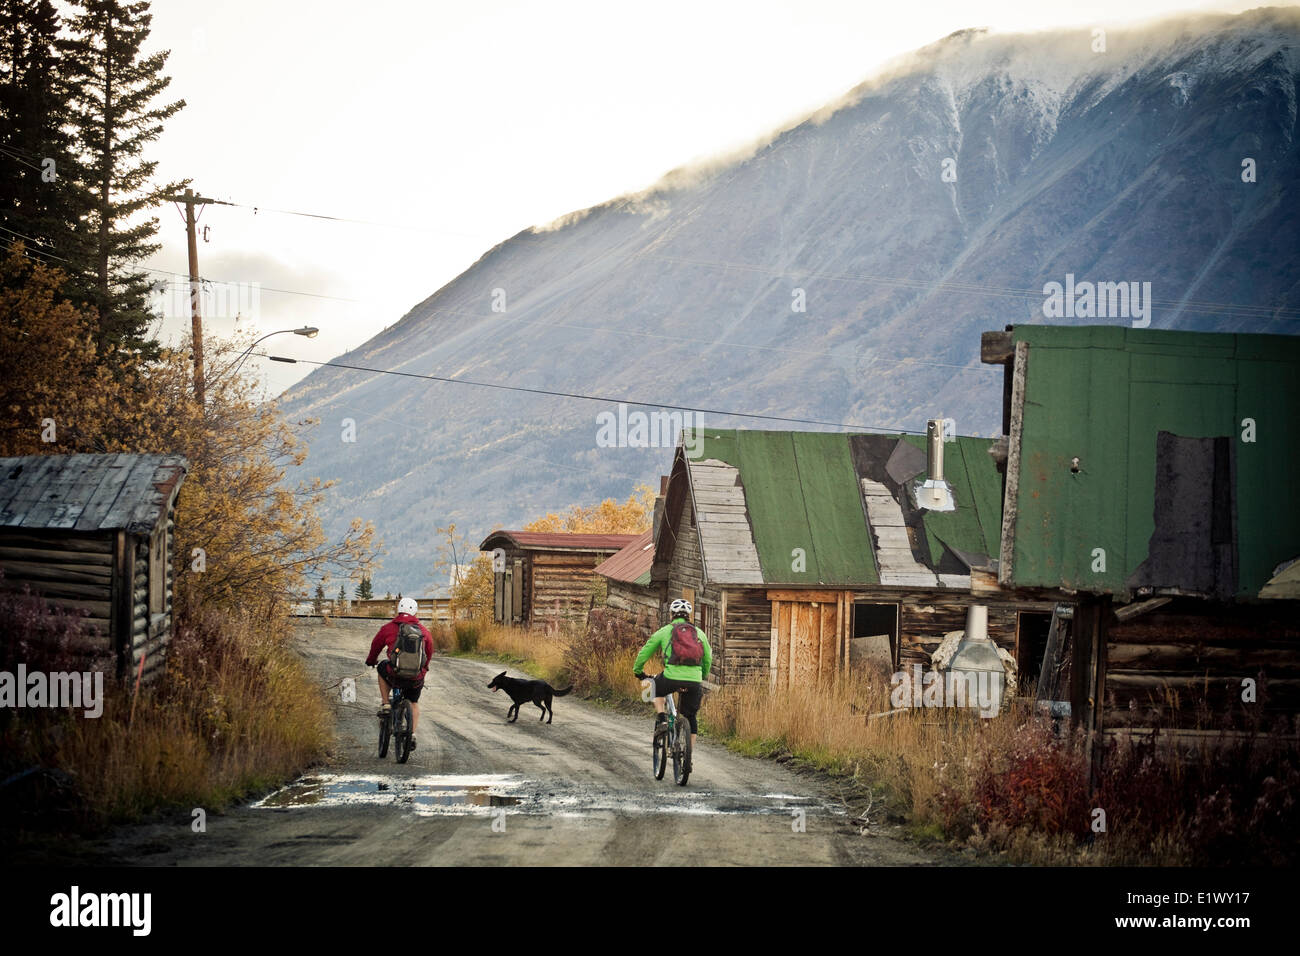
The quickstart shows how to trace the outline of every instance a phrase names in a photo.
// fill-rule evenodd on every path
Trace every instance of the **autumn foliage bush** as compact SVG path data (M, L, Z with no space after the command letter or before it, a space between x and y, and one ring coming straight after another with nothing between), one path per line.
M640 685L633 675L633 666L637 655L651 633L644 627L639 626L617 611L598 607L591 610L586 631L569 640L563 659L565 672L579 692L587 696L619 697L626 699L638 699L641 693ZM649 667L649 674L662 669L662 662L656 658Z
M1023 726L1005 746L978 748L970 795L976 821L985 829L1000 828L1009 831L1025 826L1046 835L1068 834L1078 838L1086 837L1091 823L1087 765L1083 749L1074 739L1057 740L1044 722L1032 721Z

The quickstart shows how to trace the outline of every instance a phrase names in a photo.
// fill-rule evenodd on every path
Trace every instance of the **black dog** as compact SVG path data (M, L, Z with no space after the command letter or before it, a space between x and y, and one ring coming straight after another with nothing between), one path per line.
M521 704L530 700L543 711L539 721L545 719L549 725L554 714L551 709L552 698L565 696L572 690L572 686L559 691L543 680L524 680L507 677L504 671L492 680L488 687L494 691L502 689L513 699L513 706L508 710L509 722L515 722Z

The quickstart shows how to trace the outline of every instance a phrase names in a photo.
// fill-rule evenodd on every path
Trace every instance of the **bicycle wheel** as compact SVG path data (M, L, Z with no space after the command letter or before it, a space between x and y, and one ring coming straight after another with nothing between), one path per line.
M388 750L391 731L391 715L388 715L379 717L379 736L378 757L382 759L386 757Z
M662 780L666 770L668 751L668 736L655 733L652 748L652 769L655 779ZM656 731L658 726L656 723Z
M675 775L676 783L680 786L685 786L691 772L692 749L691 732L689 720L679 720L678 749L681 754L681 770L680 775Z
M410 702L403 699L395 710L394 718L395 726L394 732L397 746L396 756L398 763L406 763L411 751L411 741L414 731L412 723L412 712Z
M673 780L680 785L684 768L682 760L682 754L680 742L681 728L685 722L679 713L674 722L669 738L673 770Z

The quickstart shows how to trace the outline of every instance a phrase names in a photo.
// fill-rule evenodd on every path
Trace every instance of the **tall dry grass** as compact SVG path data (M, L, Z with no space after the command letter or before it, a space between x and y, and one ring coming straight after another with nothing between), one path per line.
M482 626L477 635L476 648L478 654L492 657L502 662L525 670L549 682L565 681L567 677L564 667L565 657L572 637L568 632L542 629L528 629L492 624Z
M706 730L729 740L733 747L747 753L770 755L785 751L821 769L849 776L883 794L895 812L916 823L950 826L949 795L955 790L967 790L972 749L979 744L997 746L1005 743L1010 724L1000 720L985 720L966 709L914 709L890 711L888 682L873 674L856 674L822 685L772 691L765 681L728 685L707 697L702 716Z
M962 707L890 710L885 679L859 675L818 686L772 692L764 682L727 686L708 696L701 714L705 731L720 735L741 752L766 756L788 753L816 767L849 778L883 797L887 808L916 832L1007 855L1011 861L1051 865L1160 865L1291 864L1300 858L1300 841L1292 821L1300 790L1300 751L1292 741L1264 736L1227 741L1208 738L1195 747L1182 749L1153 742L1098 742L1100 771L1091 792L1083 737L1055 734L1049 724L1020 705L990 720Z
M57 711L28 711L13 713L0 730L4 768L34 782L5 795L5 808L19 824L43 829L53 824L93 827L170 806L215 810L235 799L285 781L320 758L332 736L334 715L291 643L288 619L256 620L241 612L208 612L179 623L169 650L167 670L156 686L142 689L132 708L133 685L107 680L103 714L97 718Z

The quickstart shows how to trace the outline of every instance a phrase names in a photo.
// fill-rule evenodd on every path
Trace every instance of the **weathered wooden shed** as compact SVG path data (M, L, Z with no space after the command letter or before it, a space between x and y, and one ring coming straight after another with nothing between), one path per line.
M693 438L699 453L691 458L678 446L657 528L651 579L665 601L682 594L695 603L697 624L707 630L715 652L714 679L726 684L759 676L778 687L810 682L868 657L890 668L917 663L927 666L946 632L964 629L968 606L976 602L970 591L970 567L984 564L997 545L1000 476L989 453L990 439L961 438L940 442L947 465L939 476L949 496L942 511L923 496L929 473L926 437L909 436L705 429ZM1045 635L1053 605L1045 601L987 599L989 636L1012 653Z
M651 584L651 570L654 558L653 528L637 536L621 550L595 567L595 574L606 579L607 585L605 606L631 623L642 625L655 620L657 626L663 622L658 620L661 616L660 590Z
M1293 734L1300 714L1300 505L1294 478L1300 468L1300 337L1212 334L1117 327L1056 327L1032 325L983 335L982 360L1004 366L1005 484L999 554L975 585L982 594L1050 596L1074 605L1073 621L1061 625L1056 658L1044 664L1058 682L1049 694L1069 702L1073 719L1091 731L1163 726L1177 728L1289 725Z
M163 664L172 626L174 508L189 463L180 456L125 454L34 455L0 460L0 585L15 590L27 585L53 606L84 611L102 647L115 653L120 673L134 673L144 657L146 677L155 674Z
M501 530L489 534L480 545L480 551L492 554L494 569L494 618L495 622L525 625L584 620L592 601L595 566L623 548L636 536L628 534L588 534L512 531Z

